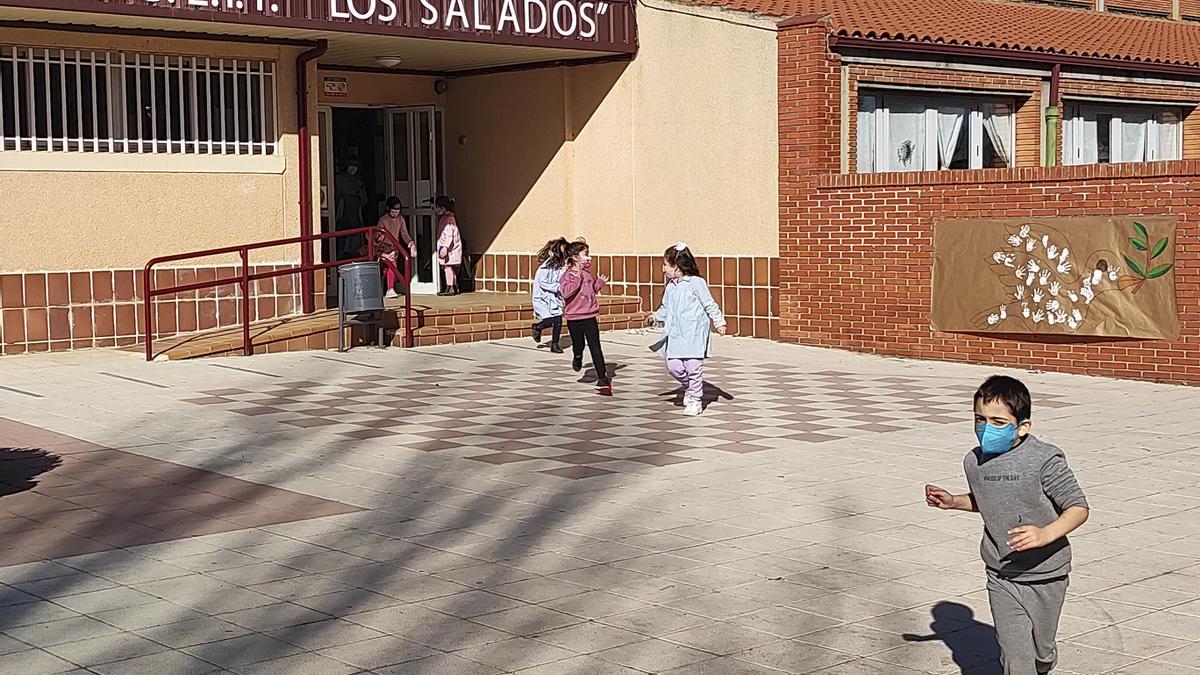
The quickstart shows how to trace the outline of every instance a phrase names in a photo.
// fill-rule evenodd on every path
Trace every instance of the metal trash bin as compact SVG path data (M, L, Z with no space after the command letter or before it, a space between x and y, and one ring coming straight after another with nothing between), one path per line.
M344 265L338 268L340 282L339 305L344 314L355 314L365 312L382 311L384 307L383 293L379 262L359 262Z
M345 327L356 325L377 325L377 345L382 348L386 347L385 337L384 302L382 283L379 263L371 261L346 264L338 267L338 291L339 317L338 352L345 351Z

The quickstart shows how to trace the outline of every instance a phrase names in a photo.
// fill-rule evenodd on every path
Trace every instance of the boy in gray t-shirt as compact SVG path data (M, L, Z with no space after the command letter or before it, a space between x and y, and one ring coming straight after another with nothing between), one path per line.
M939 487L927 484L925 491L928 506L981 513L984 529L980 550L987 573L987 587L1005 675L1042 675L1051 671L1057 662L1055 638L1069 579L1071 549L1066 536L1088 520L1088 503L1060 449L1030 435L1031 396L1025 385L1012 377L994 376L985 381L974 395L975 432L980 445L965 456L964 465L970 493L956 496Z

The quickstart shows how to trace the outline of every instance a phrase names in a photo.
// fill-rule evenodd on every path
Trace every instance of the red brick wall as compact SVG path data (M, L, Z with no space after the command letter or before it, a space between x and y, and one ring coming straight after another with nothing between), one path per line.
M738 257L704 256L697 259L700 270L727 319L731 331L739 335L768 339L779 339L778 308L779 259L774 257ZM611 282L604 293L611 296L640 297L642 312L654 311L662 301L663 285L660 256L646 255L598 255L593 257L595 273L609 275ZM475 272L478 290L527 294L537 265L534 254L501 254L490 253L482 255Z
M144 340L143 280L141 270L111 269L64 272L0 273L0 354L12 354L133 345ZM155 298L155 336L160 337L241 324L241 293L237 283ZM272 318L299 312L300 302L297 276L287 275L250 282L253 299L252 320ZM157 269L153 287L162 288L220 279L235 279L241 272L237 265ZM252 273L276 270L294 265L252 265ZM318 284L323 290L322 275L318 274Z
M895 174L837 174L836 55L827 53L823 27L803 26L780 31L781 217L780 331L782 340L872 353L1200 384L1200 186L1200 161L1189 160L1167 163ZM928 318L931 286L933 224L940 219L1104 215L1178 216L1176 247L1176 283L1182 330L1178 341L1157 341L1078 338L1043 340L989 338L932 331Z

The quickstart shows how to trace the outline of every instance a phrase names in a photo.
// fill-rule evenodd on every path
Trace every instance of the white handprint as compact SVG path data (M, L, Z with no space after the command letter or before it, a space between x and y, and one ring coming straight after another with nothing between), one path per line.
M1031 315L1031 311L1028 303L1022 303L1022 313L1024 317L1028 319Z
M1057 266L1057 271L1061 274L1065 274L1069 273L1072 268L1072 264L1069 262L1064 260L1059 262Z
M1015 300L1024 300L1026 293L1026 287L1018 285L1015 289L1014 294Z
M999 308L999 316L1000 320L1005 320L1007 317L1007 309L1005 305L1001 305Z
M990 314L987 318L987 323L992 326L996 325L1000 320L999 315L995 314Z
M1085 300L1085 304L1090 304L1095 297L1095 293L1090 285L1086 285L1082 287L1080 292Z
M1056 314L1052 312L1047 314L1046 318L1048 325L1055 325L1058 323Z
M1035 272L1029 272L1024 283L1028 286L1032 286L1035 278Z
M1091 285L1097 285L1103 281L1104 271L1097 269L1093 271L1091 278Z
M1040 267L1036 260L1030 259L1026 264L1026 268L1029 272L1033 273L1037 273L1040 271Z
M1117 280L1119 275L1120 269L1118 266L1111 266L1108 271L1108 276L1109 280L1113 281Z
M1061 282L1056 281L1051 283L1049 288L1050 294L1054 296L1058 296L1061 289Z
M1019 247L1023 243L1023 239L1016 235L1010 235L1007 240L1010 245L1014 247Z
M1032 252L1036 246L1036 240L1030 238L1026 243L1026 252Z
M1054 312L1055 321L1059 324L1066 323L1068 317L1066 313L1062 311Z
M1010 253L1004 256L1003 264L1008 267L1012 268L1014 265L1015 255Z
M1042 243L1045 248L1049 249L1050 245L1049 240L1049 236L1048 234L1044 234L1041 239Z
M1014 270L1014 274L1018 280L1023 279L1025 275L1025 271L1023 267L1019 267Z
M1045 296L1042 289L1038 288L1033 291L1032 297L1032 301L1036 304L1040 304Z
M1071 315L1076 321L1082 321L1083 317L1081 312L1077 308L1072 310Z
M998 264L1002 264L1005 255L1001 252L995 252L992 257L993 261Z
M1020 229L1019 233L1022 238L1028 237L1030 233L1030 226L1026 225Z
M1058 248L1054 245L1050 245L1047 250L1047 255L1050 260L1056 259L1058 252Z
M1074 331L1078 329L1079 325L1079 321L1072 317L1067 319L1067 323L1070 329L1070 330Z
M1074 292L1073 291L1069 291L1068 290L1067 295L1073 303L1078 301L1079 296Z
M1040 323L1045 317L1044 313L1039 310L1033 314L1032 319L1035 323Z
M1047 302L1045 306L1048 311L1057 311L1061 306L1058 300L1054 300L1052 299Z
M1044 286L1049 282L1051 275L1050 270L1043 270L1039 275L1039 284Z
M1061 252L1060 259L1062 262L1066 262L1069 255L1069 249L1066 247L1064 247Z

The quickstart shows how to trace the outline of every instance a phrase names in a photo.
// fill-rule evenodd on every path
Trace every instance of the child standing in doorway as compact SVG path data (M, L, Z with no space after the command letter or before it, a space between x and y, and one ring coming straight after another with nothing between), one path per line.
M611 395L612 388L601 346L598 321L599 309L597 295L609 280L604 274L594 278L591 272L592 262L588 245L580 240L568 245L566 249L567 268L560 281L560 290L564 303L564 316L567 321L573 349L572 369L577 372L581 371L584 345L588 346L597 376L596 387L602 395Z
M684 414L692 416L701 414L703 407L703 363L709 354L710 322L721 335L726 334L726 321L699 270L694 256L685 243L680 242L664 251L662 270L667 281L666 288L660 308L646 319L648 324L657 321L664 324L662 340L653 347L663 352L668 370L684 390Z
M552 353L562 353L560 341L563 318L563 299L560 289L561 279L565 271L568 242L565 238L561 237L547 242L537 254L539 265L532 284L532 300L536 322L532 326L532 334L534 341L540 343L543 331L548 328L552 330L550 349Z
M1031 435L1031 396L1025 385L1010 376L992 376L974 394L975 433L979 445L967 454L963 463L970 492L956 496L933 484L925 487L926 504L940 509L976 512L982 516L984 530L980 551L986 569L988 594L1005 675L1042 675L1051 671L1057 662L1056 634L1068 586L1072 555L1067 535L1086 522L1090 514L1087 500L1067 463L1062 450Z
M448 197L443 195L436 198L434 205L434 210L438 218L437 256L441 265L445 282L445 289L439 292L439 296L450 296L459 294L457 278L457 268L462 262L462 256L463 250L460 233L454 213L454 202Z

